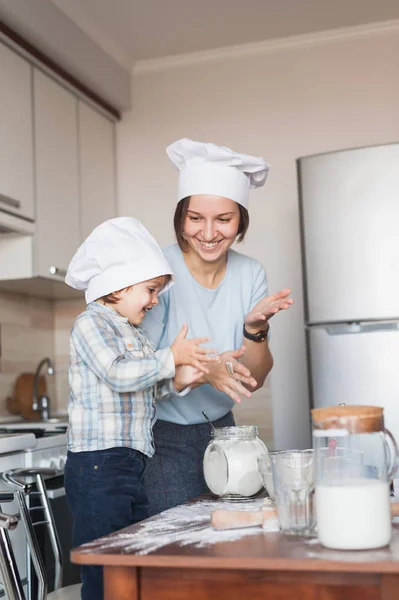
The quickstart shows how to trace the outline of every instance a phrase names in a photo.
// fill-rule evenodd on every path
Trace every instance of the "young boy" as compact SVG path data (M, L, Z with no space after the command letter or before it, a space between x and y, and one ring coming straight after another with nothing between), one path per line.
M202 372L208 372L205 362L218 359L207 355L216 351L199 347L207 338L186 339L187 327L183 326L182 330L171 347L156 351L140 324L146 312L158 303L158 295L173 285L173 273L157 243L143 226L133 218L123 217L107 221L96 228L81 245L70 263L65 281L75 289L85 290L87 309L76 318L70 337L68 456L65 471L65 486L69 504L74 518L73 545L77 546L128 526L148 517L148 504L143 484L143 476L147 459L154 454L152 427L155 417L155 399L160 401L171 392L181 391L199 378ZM101 600L103 596L102 568L83 566L82 571L82 600Z

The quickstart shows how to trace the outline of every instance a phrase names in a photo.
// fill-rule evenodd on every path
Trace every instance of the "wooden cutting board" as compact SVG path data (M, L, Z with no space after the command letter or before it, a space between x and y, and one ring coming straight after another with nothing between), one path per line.
M40 410L35 411L32 409L33 397L34 373L22 373L16 380L14 386L13 395L7 398L6 401L7 410L12 414L19 415L28 420L40 420L41 416ZM45 395L47 391L45 375L40 375L38 383L38 396Z

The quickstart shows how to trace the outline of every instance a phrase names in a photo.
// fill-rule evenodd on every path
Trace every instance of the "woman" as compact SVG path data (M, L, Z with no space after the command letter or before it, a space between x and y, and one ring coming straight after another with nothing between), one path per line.
M167 148L168 156L180 171L178 203L174 219L177 243L165 249L165 254L176 276L176 284L159 298L159 304L145 318L144 325L155 344L161 348L171 344L184 322L188 324L190 337L208 336L220 354L220 362L211 364L207 375L183 397L172 396L157 403L157 421L153 429L156 452L146 471L146 487L150 505L150 514L155 514L199 496L207 491L203 475L202 461L205 449L210 439L210 427L203 414L203 410L218 428L235 424L231 410L235 402L241 402L240 395L249 398L252 390L260 389L273 365L273 359L268 346L269 319L280 310L287 309L294 301L289 298L290 290L286 289L273 296L267 296L267 283L264 269L258 261L231 250L232 243L243 241L249 224L248 207L249 189L264 186L269 167L263 159L236 153L227 148L182 139Z

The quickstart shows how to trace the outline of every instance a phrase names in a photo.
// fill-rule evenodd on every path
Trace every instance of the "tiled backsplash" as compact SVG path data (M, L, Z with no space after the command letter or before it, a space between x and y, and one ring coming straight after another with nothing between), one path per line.
M7 415L6 404L6 398L12 394L15 381L19 375L25 372L34 373L40 360L47 356L53 360L55 368L55 377L47 377L47 387L53 412L66 409L68 394L66 357L68 353L68 340L69 330L75 317L84 307L84 302L75 300L64 302L40 299L18 294L0 292L0 416Z
M6 410L6 398L11 394L15 380L23 372L34 372L39 361L47 355L53 360L55 368L55 377L47 377L48 392L52 403L52 411L66 411L68 396L68 359L69 333L75 318L85 307L84 300L71 300L55 301L32 298L16 294L0 293L0 416L8 414ZM244 400L235 410L237 424L258 425L260 436L269 448L273 448L272 419L272 407L270 387L267 383L262 389L255 393L250 400Z
M34 372L39 361L44 357L54 358L54 313L53 302L10 293L0 293L0 411L1 415L7 414L6 409L6 398L11 395L16 378L23 372ZM55 397L55 381L49 377L47 384L50 397Z
M69 334L74 321L78 314L84 310L86 305L84 299L80 300L68 300L56 301L54 305L54 319L55 323L54 330L54 348L56 367L56 393L60 410L65 410L67 407L67 403L69 391L68 372Z

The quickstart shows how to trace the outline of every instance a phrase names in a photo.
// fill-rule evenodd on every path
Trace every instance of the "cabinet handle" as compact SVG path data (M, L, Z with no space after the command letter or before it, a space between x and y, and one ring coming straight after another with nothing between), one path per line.
M5 206L11 207L16 209L20 209L21 207L21 203L20 201L1 194L0 195L0 203L7 205Z
M49 269L49 273L52 275L57 275L64 278L66 276L67 272L65 269L62 269L55 266L50 266Z

